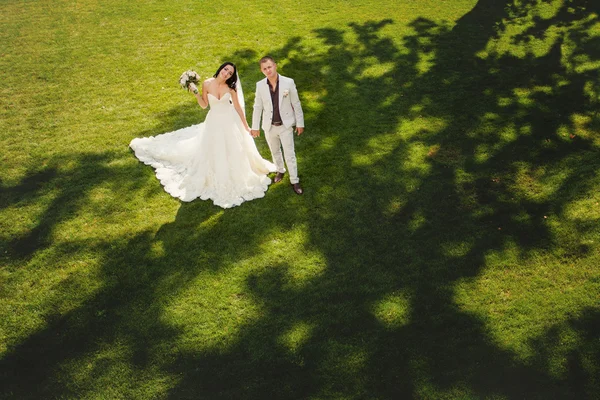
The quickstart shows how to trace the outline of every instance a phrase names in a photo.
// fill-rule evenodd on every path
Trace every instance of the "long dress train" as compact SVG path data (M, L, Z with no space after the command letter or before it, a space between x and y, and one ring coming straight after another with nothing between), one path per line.
M130 146L139 160L155 168L156 176L169 194L187 202L199 198L203 200L210 199L219 207L228 208L240 205L242 202L263 197L271 181L267 174L276 170L274 164L262 158L257 149L253 139L245 130L239 116L232 105L230 92L219 99L211 94L208 95L210 109L203 123L152 137L132 139Z

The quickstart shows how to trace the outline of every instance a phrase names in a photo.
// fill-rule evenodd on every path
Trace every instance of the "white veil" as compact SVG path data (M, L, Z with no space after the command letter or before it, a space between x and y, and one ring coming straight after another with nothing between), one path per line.
M243 115L243 119L246 119L246 115L245 106L244 96L241 81L239 75L236 70L237 81L236 84L236 88L237 98ZM245 132L245 127L243 123L242 125L242 120L238 118L234 118L241 132ZM240 115L236 112L235 114L239 116Z
M244 116L246 116L245 109L245 104L242 86L241 81L239 75L236 70L237 81L236 84L236 91L239 103L242 110Z

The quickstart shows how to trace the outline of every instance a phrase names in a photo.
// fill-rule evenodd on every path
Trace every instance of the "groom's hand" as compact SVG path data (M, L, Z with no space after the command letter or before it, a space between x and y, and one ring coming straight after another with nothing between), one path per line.
M302 134L304 132L304 128L302 127L297 127L296 130L298 136Z
M260 130L251 130L251 133L252 137L256 138L256 137L260 136Z

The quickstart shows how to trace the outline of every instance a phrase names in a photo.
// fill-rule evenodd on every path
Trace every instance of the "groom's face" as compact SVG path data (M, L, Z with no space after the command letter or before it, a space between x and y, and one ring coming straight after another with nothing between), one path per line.
M268 60L264 62L260 65L262 73L268 78L272 78L276 76L277 74L277 65L273 62L269 60Z

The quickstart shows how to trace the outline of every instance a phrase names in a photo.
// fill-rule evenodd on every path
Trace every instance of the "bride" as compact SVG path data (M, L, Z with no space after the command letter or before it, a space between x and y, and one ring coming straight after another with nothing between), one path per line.
M189 87L195 95L200 106L204 109L210 105L210 109L203 123L153 137L132 139L130 146L139 160L155 168L156 176L169 194L187 202L199 198L203 200L211 199L215 205L225 208L237 206L246 201L263 197L271 181L267 174L276 170L275 165L261 157L251 136L244 112L243 95L235 64L226 61L218 69L214 77L203 81L201 94L192 82Z

